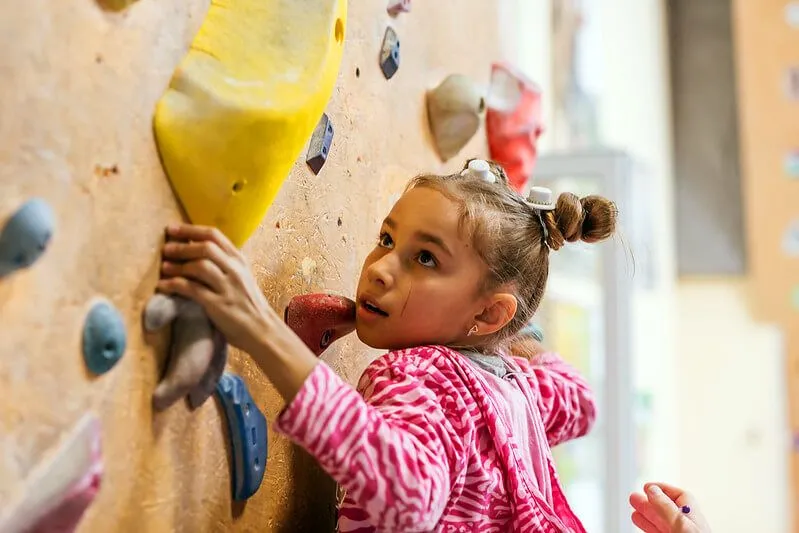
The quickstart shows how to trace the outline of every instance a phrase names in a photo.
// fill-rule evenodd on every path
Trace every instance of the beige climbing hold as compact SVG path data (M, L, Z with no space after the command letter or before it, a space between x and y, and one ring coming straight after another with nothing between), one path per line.
M442 160L446 161L456 155L468 142L474 135L479 127L481 116L485 108L485 102L483 93L477 85L465 75L454 74L449 76L433 90L428 91L427 96L428 119L437 151Z

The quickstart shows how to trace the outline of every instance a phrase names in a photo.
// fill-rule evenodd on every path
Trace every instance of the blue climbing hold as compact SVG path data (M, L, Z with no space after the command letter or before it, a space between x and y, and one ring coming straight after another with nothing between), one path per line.
M231 373L225 373L217 384L216 393L224 409L227 420L231 445L233 466L232 471L232 491L234 500L241 501L250 498L259 488L263 480L267 455L267 425L266 418L256 405L241 377Z
M42 254L49 244L55 224L54 214L48 203L42 199L35 198L28 201L19 208L15 214L10 217L0 234L0 278L20 269L26 268L33 264Z
M104 300L95 304L90 311L84 324L83 337L83 354L86 365L91 372L97 375L107 372L120 360L126 349L126 332L124 323L120 314L111 304Z

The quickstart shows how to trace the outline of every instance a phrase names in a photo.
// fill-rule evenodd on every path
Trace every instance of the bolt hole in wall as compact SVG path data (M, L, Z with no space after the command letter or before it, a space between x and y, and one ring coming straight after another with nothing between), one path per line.
M332 338L332 333L329 331L325 331L323 334L320 344L320 348L325 348L331 344Z
M342 43L344 38L344 30L343 23L341 19L337 19L335 24L335 28L334 32L336 42Z

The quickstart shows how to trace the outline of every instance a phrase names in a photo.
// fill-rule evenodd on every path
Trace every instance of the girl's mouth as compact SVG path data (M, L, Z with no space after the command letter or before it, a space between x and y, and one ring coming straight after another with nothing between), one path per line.
M368 301L365 300L360 302L361 307L370 313L385 317L389 316L387 312L383 311L382 309Z

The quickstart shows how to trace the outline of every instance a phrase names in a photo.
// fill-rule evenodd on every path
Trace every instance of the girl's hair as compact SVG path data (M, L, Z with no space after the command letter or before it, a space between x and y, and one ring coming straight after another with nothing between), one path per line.
M508 285L514 292L518 302L516 314L510 322L492 338L490 344L495 346L512 337L528 322L538 308L547 282L550 250L558 250L567 242L583 241L589 243L599 242L612 236L616 228L617 209L614 203L603 197L594 195L580 198L571 193L560 194L554 211L538 211L521 196L508 186L508 179L501 166L489 160L489 165L497 180L493 184L470 172L460 173L446 176L420 175L411 180L406 190L421 187L435 189L459 205L461 226L472 238L473 244L489 269L482 291L491 290Z

